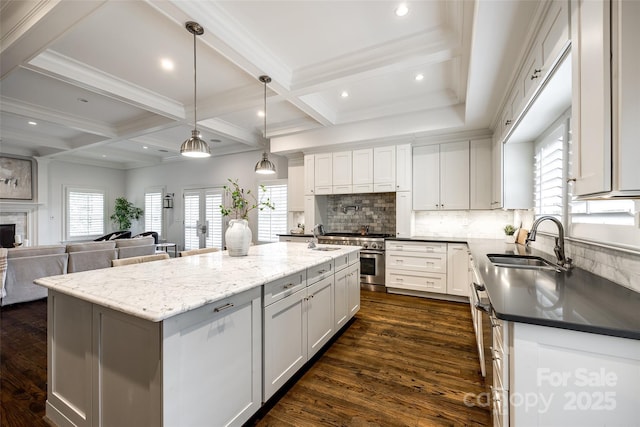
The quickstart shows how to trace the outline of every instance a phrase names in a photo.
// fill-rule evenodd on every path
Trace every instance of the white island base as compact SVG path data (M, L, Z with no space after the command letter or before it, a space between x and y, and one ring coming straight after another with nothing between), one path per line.
M158 322L148 321L53 291L48 294L48 394L46 417L57 426L173 426L240 425L254 414L261 406L262 354L261 288L255 288L232 297Z

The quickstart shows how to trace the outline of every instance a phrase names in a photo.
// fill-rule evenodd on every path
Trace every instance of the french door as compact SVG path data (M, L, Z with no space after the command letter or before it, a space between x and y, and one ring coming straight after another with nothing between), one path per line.
M220 206L223 200L223 188L220 187L216 188L192 189L184 191L184 242L185 250L214 247L222 249L223 245L224 226L223 217L220 211Z

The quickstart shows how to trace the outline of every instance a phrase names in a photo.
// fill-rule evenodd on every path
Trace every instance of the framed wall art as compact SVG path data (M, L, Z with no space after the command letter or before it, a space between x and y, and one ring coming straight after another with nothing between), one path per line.
M0 156L0 199L19 200L33 200L33 161L26 159L4 156Z

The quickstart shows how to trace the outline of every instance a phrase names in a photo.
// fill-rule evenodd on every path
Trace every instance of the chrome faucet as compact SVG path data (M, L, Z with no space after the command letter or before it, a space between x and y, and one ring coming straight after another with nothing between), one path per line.
M323 227L322 224L316 224L312 229L313 238L310 240L308 244L308 248L311 249L315 248L318 243L317 232L318 231L322 234Z
M572 259L565 256L564 245L564 229L562 223L557 218L547 215L546 216L542 216L535 220L530 231L529 232L525 244L528 245L530 241L535 241L536 239L537 229L540 223L546 220L549 220L555 223L558 229L558 237L555 238L554 252L557 258L557 264L566 269L570 269L572 266Z

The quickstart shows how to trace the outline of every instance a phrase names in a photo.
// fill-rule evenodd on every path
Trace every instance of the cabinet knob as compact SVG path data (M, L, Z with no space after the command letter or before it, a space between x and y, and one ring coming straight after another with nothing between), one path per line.
M507 120L506 119L505 126L507 126L511 125L512 121L511 119Z
M568 183L575 182L578 180L575 178L567 178L566 182Z

